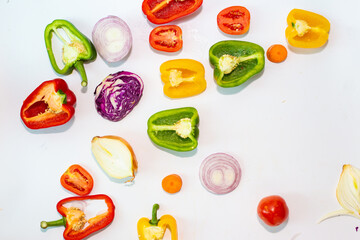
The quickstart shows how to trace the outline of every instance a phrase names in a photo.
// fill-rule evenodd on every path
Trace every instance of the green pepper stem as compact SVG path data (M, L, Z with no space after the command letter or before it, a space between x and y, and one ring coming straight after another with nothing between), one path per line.
M74 65L76 69L77 69L81 76L82 80L81 85L84 87L88 86L87 85L87 78L86 73L84 68L83 63L82 61L77 61Z
M46 229L47 227L56 226L66 226L66 219L67 218L63 217L60 219L55 221L51 221L47 222L48 221L42 221L40 225L42 227L40 228Z
M159 208L159 205L158 204L154 204L153 206L152 215L152 219L148 222L152 225L157 226L157 225L159 221L159 219L157 219L157 212Z

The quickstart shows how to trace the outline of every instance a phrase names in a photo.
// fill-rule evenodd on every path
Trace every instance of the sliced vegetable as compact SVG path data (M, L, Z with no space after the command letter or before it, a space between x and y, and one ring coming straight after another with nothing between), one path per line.
M58 19L47 25L46 29L44 34L46 47L52 67L58 73L63 75L67 75L71 73L74 67L76 68L80 74L82 78L81 84L83 87L87 86L87 78L85 70L83 64L84 61L90 61L95 59L97 54L95 49L93 45L90 40L77 29L76 29L74 25L67 21ZM63 51L62 60L65 65L61 70L57 63L53 52L52 45L52 35L53 31L63 44ZM61 35L57 29L62 29L66 34L66 36Z
M275 45L270 46L267 51L267 56L268 60L275 63L279 63L284 61L287 57L287 50L283 45L277 44L273 44Z
M104 79L96 88L94 93L95 95L95 104L97 112L103 117L111 121L119 121L128 115L138 103L142 96L144 85L142 79L137 75L133 73L125 71L121 71L114 74L111 74Z
M160 26L153 29L150 34L149 39L150 45L155 49L161 51L170 52L174 52L178 51L182 48L183 44L182 35L182 31L180 27L176 25L163 25L165 26Z
M106 227L113 221L115 212L115 207L111 198L106 195L100 194L99 195L95 195L79 197L71 197L63 199L56 204L57 211L63 216L60 220L48 222L42 221L40 225L43 229L54 226L66 226L63 236L65 240L80 240ZM94 208L98 209L94 215Z
M182 186L182 180L180 176L176 174L172 174L167 176L162 180L162 187L164 191L171 194L176 193L180 191Z
M147 17L149 21L155 24L162 24L167 23L190 14L196 11L202 4L204 0L144 0L142 4L142 11Z
M330 22L324 17L318 14L309 11L298 9L292 9L288 15L287 20L288 25L285 31L286 38L289 44L295 47L304 48L317 48L323 46L328 40L330 28Z
M20 115L22 120L27 127L31 129L42 129L65 124L73 117L75 110L73 106L76 102L76 98L73 92L68 87L67 83L62 79L55 79L53 80L45 81L32 92L24 101L20 111Z
M132 46L132 36L131 31L125 21L116 16L109 16L99 20L95 25L92 34L92 39L94 43L96 49L102 58L108 62L117 62L123 59L129 53Z
M120 137L116 136L106 136L100 137L96 136L91 141L92 147L91 145L92 152L96 160L104 171L111 177L113 178L122 180L124 182L130 182L134 180L136 171L138 167L136 158L133 150L129 143L124 139Z
M205 70L203 65L199 62L191 59L178 59L174 60L170 60L165 62L160 66L161 78L164 83L164 87L163 90L165 95L171 98L178 98L187 97L199 94L206 89Z
M342 208L342 209L329 213L322 217L319 221L320 222L329 218L337 216L346 215L352 216L360 219L360 187L359 189L360 183L360 169L357 168L349 164L344 164L337 187L336 192L336 196L338 201Z
M240 181L241 177L241 169L239 164L237 160L233 157L227 154L223 153L214 153L206 158L202 163L199 170L200 180L205 189L215 194L226 194L232 192L238 185Z
M253 76L262 71L264 67L265 62L264 55L264 49L260 46L254 43L242 41L232 40L227 40L225 41L221 41L215 44L211 47L209 52L210 62L214 67L214 77L218 85L222 87L234 87L239 85L243 83Z
M80 165L74 164L67 169L65 173L61 176L60 181L62 186L66 189L78 195L82 196L87 195L92 191L93 187L93 179L91 175L82 167Z
M137 228L139 240L162 240L164 236L167 229L169 229L171 233L171 240L178 240L177 225L175 218L170 215L163 215L159 220L157 217L157 212L159 208L159 204L154 204L153 207L151 220L147 218L144 217L140 219L139 220L137 224Z
M289 210L287 205L285 201L282 197L275 195L271 196L269 196L262 199L259 203L257 209L258 216L264 221L264 223L272 227L277 226L281 224L287 220L289 214Z
M198 125L199 121L198 113L196 109L191 107L183 107L185 108L180 108L161 111L151 116L148 121L148 129L147 131L150 138L154 143L162 147L170 149L177 151L190 151L196 148L198 144L197 140L199 133Z
M219 29L225 33L233 35L239 35L244 34L249 31L250 23L250 13L247 8L240 6L232 6L227 8L226 8L219 12L217 16L217 22Z

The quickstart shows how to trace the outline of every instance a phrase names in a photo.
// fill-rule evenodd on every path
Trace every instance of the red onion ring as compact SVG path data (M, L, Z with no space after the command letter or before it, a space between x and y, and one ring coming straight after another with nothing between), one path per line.
M237 160L231 156L227 154L223 153L215 153L205 158L200 167L199 173L201 182L204 188L213 193L218 194L225 194L233 191L238 185L240 181L241 177L241 169L239 164Z
M132 35L130 29L127 24L123 20L116 16L109 16L99 20L95 25L92 33L92 37L94 45L99 54L102 58L108 62L117 62L124 58L129 52L131 48L132 44Z

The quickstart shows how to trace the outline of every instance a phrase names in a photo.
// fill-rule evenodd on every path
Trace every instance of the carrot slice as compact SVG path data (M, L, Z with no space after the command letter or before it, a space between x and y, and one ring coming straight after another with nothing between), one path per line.
M162 187L164 190L165 191L171 194L179 192L182 186L182 180L180 176L176 174L172 174L167 176L162 180Z
M267 51L267 56L268 60L275 63L279 63L284 61L287 57L287 50L284 46L279 44L275 44L275 45L270 46Z

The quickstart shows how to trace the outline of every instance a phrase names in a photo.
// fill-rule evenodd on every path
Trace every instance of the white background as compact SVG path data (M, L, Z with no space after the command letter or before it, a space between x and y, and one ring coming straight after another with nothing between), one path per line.
M222 239L226 240L241 239L359 239L360 233L354 229L360 225L360 221L351 217L339 217L317 224L317 220L326 213L340 208L334 194L343 164L348 163L360 167L360 131L359 30L359 1L269 0L235 1L204 0L203 5L195 14L173 22L183 29L184 47L179 53L167 54L152 50L148 42L149 33L156 26L148 22L141 10L141 0L120 1L110 0L94 1L74 0L50 1L0 0L0 97L0 146L1 150L0 185L0 239L62 239L63 226L41 231L40 221L60 219L55 203L64 198L74 196L60 185L60 176L72 164L80 164L91 173L95 181L92 194L108 194L116 205L115 220L105 230L93 235L90 239L137 239L136 223L142 217L151 217L152 204L160 203L159 215L170 214L177 219L180 240ZM46 52L43 35L46 25L56 19L67 19L89 38L96 21L108 15L116 15L128 23L133 35L133 50L123 62L109 65L100 57L85 66L89 81L87 89L82 89L77 71L67 76L56 75L52 68ZM228 39L246 40L259 44L266 50L271 44L284 44L288 49L288 59L277 65L266 60L264 71L239 87L224 89L216 85L208 57L208 49L216 42ZM59 77L64 78L77 97L75 117L64 126L35 131L25 128L19 116L22 101L42 82ZM198 149L187 153L176 153L155 146L147 136L147 119L157 111L186 106L196 107L200 116L200 132ZM109 74L121 70L134 72L144 80L145 87L142 99L130 114L119 122L111 122L102 118L95 110L93 90ZM127 186L111 181L98 165L92 155L90 142L93 136L116 135L128 140L134 150L140 166L133 186ZM206 71L207 89L201 95L175 100L167 98L163 93L159 67L165 60L189 58L202 62ZM286 17L293 8L309 10L327 17L331 23L330 37L325 47L309 51L294 49L287 45L285 37ZM230 194L219 196L210 193L203 188L198 177L198 169L203 159L214 152L225 152L237 158L243 170L242 179L237 189ZM279 229L269 229L259 222L256 212L257 205L262 197L279 193L286 201L290 210L289 221ZM233 5L243 5L251 12L251 25L248 34L234 37L223 34L217 27L216 16L220 10ZM166 194L161 187L161 179L171 173L178 173L183 179L183 189L175 195Z

